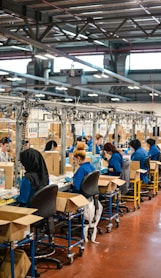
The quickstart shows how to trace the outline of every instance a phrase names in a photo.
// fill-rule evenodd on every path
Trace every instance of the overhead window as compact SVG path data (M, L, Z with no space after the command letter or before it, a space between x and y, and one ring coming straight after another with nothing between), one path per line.
M131 53L131 54L127 56L126 61L126 66L125 64L126 70L126 71L131 70L156 70L161 69L161 62L160 64L161 58L161 53L157 52L158 53Z
M27 73L27 67L28 63L32 60L30 59L13 59L9 60L1 60L0 63L0 69L8 70L9 71L13 71L24 74L25 73ZM1 71L0 70L0 74L2 75L5 73Z
M71 60L67 58L61 57L57 57L55 58L54 59L54 72L58 72L62 69L70 69L73 65L75 69L76 68L80 68L84 70L85 71L91 71L96 70L92 68L80 63L74 62ZM98 67L104 68L103 67L103 63L104 55L92 55L88 56L77 56L75 57L81 60L85 61Z

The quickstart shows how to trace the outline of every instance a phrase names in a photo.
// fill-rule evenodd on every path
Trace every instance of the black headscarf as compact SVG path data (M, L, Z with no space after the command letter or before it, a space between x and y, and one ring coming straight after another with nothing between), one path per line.
M34 149L30 148L25 150L20 153L20 160L25 169L26 173L25 172L25 177L29 179L31 182L33 189L36 191L49 184L49 177L48 172L45 161L40 152Z

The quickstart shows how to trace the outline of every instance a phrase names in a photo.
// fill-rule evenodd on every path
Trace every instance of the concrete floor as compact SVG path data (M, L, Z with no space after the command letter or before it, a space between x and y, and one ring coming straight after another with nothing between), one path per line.
M85 243L85 249L82 257L77 257L71 265L67 265L66 254L62 251L56 252L55 257L59 257L64 264L62 269L56 269L55 265L49 264L39 264L38 269L41 274L40 278L64 278L66 277L79 278L83 277L88 278L106 277L117 278L160 278L161 276L161 191L151 200L146 200L142 203L140 209L124 214L124 216L120 218L120 227L112 229L111 233L107 233L105 229L105 222L101 222L100 224L103 229L103 234L97 234L97 241L101 242L98 245L90 242Z

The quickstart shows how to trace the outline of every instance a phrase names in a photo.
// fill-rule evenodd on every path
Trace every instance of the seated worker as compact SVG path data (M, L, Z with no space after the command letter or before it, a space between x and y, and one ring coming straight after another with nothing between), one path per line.
M71 148L67 151L69 151L69 153L73 153L77 145L77 143L81 142L85 142L85 139L81 136L77 136L76 140L73 144ZM86 150L86 145L85 148Z
M86 153L85 148L86 146L84 142L79 142L76 147L73 153L73 159L76 166L77 167L78 167L75 173L74 172L73 181L73 192L77 193L81 193L81 188L80 190L81 184L85 176L89 173L94 171L95 169L95 167L91 164L90 163L85 161L86 157Z
M120 175L122 171L123 161L123 157L122 155L113 144L108 142L109 143L105 143L103 147L103 151L104 155L108 162L108 172L107 174L111 176L120 176Z
M47 142L45 147L44 151L55 151L57 148L57 142L55 140L51 140Z
M5 137L0 140L1 145L0 156L0 162L9 162L11 160L8 154L9 148L9 143L12 142L9 137Z
M140 161L140 168L145 170L149 170L148 169L146 165L146 159L148 158L148 154L146 150L141 147L141 143L138 139L134 139L129 142L129 146L132 148L132 152L131 159L133 161ZM145 173L141 173L140 176L141 180L145 183L148 183L148 176L147 172Z
M79 143L78 143L75 150L74 151L73 156L75 163L78 167L73 177L73 192L81 194L83 194L81 191L81 185L83 181L84 177L95 170L94 166L88 162L85 161L86 158L85 143L81 142ZM84 215L84 219L88 221L88 222L89 223L84 226L84 238L87 243L88 239L88 230L89 228L93 228L93 232L91 236L91 241L94 243L98 243L96 242L97 226L99 221L102 213L102 206L99 200L96 207L93 199L89 198L89 203L90 204L85 207ZM92 220L94 219L95 221Z
M103 148L103 136L100 134L96 134L96 154L100 154L101 156L101 152ZM88 146L88 147L87 151L90 152L92 152L92 140L91 142Z
M160 152L159 148L156 146L155 141L155 140L151 138L148 138L146 142L149 149L148 154L149 157L150 155L150 159L153 160L158 160L158 159Z
M86 138L86 143L88 147L92 144L92 135L87 135Z
M49 184L49 177L46 165L44 160L40 152L34 149L30 148L25 150L20 153L20 161L24 167L26 172L25 171L25 175L22 179L20 185L20 194L17 199L17 201L20 206L27 207L31 198L34 196L35 192L47 185Z

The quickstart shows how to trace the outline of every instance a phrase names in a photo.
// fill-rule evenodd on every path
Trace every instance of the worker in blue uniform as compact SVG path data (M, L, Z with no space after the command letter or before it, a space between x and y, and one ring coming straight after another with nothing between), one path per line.
M120 176L120 174L122 171L123 161L123 157L121 153L118 150L113 144L108 142L109 143L105 143L103 147L103 151L104 155L108 162L108 173L106 174L113 176Z
M150 155L150 159L153 160L157 161L159 156L160 152L159 148L156 146L155 141L154 139L150 138L146 140L146 142L149 149L148 154L149 157Z
M133 161L140 161L140 168L148 171L149 170L146 164L146 161L148 157L148 153L143 147L142 149L141 143L138 139L134 139L129 142L129 146L132 148L132 152L131 159ZM144 183L148 183L148 176L147 171L146 173L142 173L141 172L140 177L143 182Z
M101 156L101 152L103 148L103 136L100 134L96 134L96 151L95 149L96 154L100 154ZM92 147L93 147L92 143L92 139L88 145L88 149L87 150L88 152L92 152Z
M34 196L35 192L47 185L49 184L49 177L47 169L46 164L40 152L34 149L30 148L25 150L20 153L20 161L24 167L26 172L20 183L20 194L17 199L18 205L25 207L28 207L30 201L33 196Z
M77 143L76 149L74 151L73 156L74 162L77 168L76 172L74 173L73 180L73 188L72 192L79 193L81 193L81 188L80 190L81 184L85 176L91 172L92 172L96 169L95 168L90 162L87 162L85 161L86 157L86 153L85 148L86 146L84 142L79 142L81 143Z

